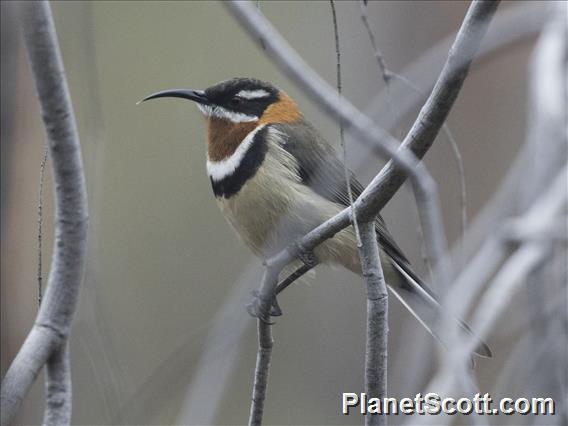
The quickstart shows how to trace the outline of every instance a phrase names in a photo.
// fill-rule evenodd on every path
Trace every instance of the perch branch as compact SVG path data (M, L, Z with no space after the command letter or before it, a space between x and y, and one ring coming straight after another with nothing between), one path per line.
M10 423L42 367L47 365L47 394L46 421L54 420L59 424L69 424L71 412L71 394L66 345L84 271L88 222L86 189L79 140L49 4L42 1L22 4L22 23L29 57L42 110L42 115L46 129L53 173L55 193L55 239L48 285L34 325L4 377L0 396L1 424L5 425Z
M365 362L365 392L370 397L376 397L382 400L387 396L388 324L388 297L387 290L379 255L379 251L374 220L360 224L361 238L361 246L359 250L363 275L367 288L367 320ZM366 415L365 420L365 425L387 425L387 416L382 413L378 415Z
M274 299L274 295L273 291L276 286L279 272L286 265L276 264L267 264L261 285L259 298L261 302L268 301L260 306L265 308L264 315L260 316L257 321L258 333L258 348L249 420L249 426L260 426L262 422L270 364L273 345L273 341L269 310Z
M69 343L66 342L61 349L56 349L47 361L49 366L46 370L46 404L43 425L50 426L69 425L70 423L72 408L72 389L70 365L69 354Z

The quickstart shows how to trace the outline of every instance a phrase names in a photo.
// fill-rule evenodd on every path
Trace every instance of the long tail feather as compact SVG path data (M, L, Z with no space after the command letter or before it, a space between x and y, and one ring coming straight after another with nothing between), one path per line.
M394 267L401 275L407 285L401 287L389 286L389 289L430 334L443 345L447 346L442 338L436 333L435 328L436 321L440 319L440 305L430 292L426 290L414 277L414 273L408 273L406 265L400 265L396 260L391 259ZM460 329L469 335L475 337L478 343L474 354L482 357L491 358L492 354L491 350L487 344L476 337L468 325L462 320L456 319L459 323Z

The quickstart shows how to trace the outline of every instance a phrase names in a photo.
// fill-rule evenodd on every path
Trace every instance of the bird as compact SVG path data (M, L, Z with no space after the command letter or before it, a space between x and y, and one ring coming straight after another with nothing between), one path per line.
M215 198L224 216L244 243L259 258L266 259L282 250L325 221L350 206L348 181L353 198L357 198L365 188L350 170L347 179L344 165L334 148L304 116L294 100L274 84L254 78L236 77L215 84L203 90L185 89L168 89L151 94L139 102L162 98L180 98L194 102L206 119L207 129L207 155L206 168ZM440 316L440 306L436 295L412 269L409 261L390 233L382 216L378 214L375 224L381 263L388 288L431 335L443 344L436 330L436 322ZM347 227L314 249L313 253L320 264L340 265L358 275L362 274L354 228ZM489 358L493 355L488 345L478 339L475 354ZM463 332L474 335L466 322L457 319Z

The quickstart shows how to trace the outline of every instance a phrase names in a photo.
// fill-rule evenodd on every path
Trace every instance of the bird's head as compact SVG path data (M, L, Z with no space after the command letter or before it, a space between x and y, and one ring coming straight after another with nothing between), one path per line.
M212 163L223 161L238 153L237 148L246 141L248 135L254 135L269 124L296 123L300 121L301 115L295 102L282 91L270 83L251 78L234 78L216 84L204 90L182 89L174 89L161 91L148 96L141 101L167 97L174 97L191 100L196 104L207 119L208 129L208 161Z
M200 110L208 119L221 120L233 123L249 123L256 122L264 124L271 122L293 122L299 118L299 112L297 106L286 94L270 83L252 78L233 78L214 85L204 90L182 89L174 89L161 91L148 96L141 101L167 97L176 97L190 100L196 103Z

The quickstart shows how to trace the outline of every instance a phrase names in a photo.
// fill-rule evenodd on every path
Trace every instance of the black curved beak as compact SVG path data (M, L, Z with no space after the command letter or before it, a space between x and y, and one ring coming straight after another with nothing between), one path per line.
M196 102L203 105L210 105L211 103L207 97L204 91L200 90L184 89L171 89L157 92L150 95L138 102L138 104L145 101L160 98L171 97L175 97L179 98L186 99Z

